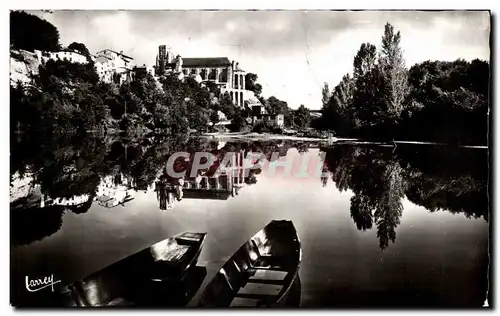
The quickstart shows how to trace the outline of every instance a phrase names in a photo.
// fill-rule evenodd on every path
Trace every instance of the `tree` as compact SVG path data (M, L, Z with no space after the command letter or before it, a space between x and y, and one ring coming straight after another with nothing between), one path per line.
M68 44L68 49L73 50L75 50L85 56L86 56L88 61L92 60L91 59L90 53L87 47L82 43L81 43L74 42L69 45Z
M406 68L402 50L400 46L401 35L400 32L394 33L394 27L390 24L386 22L384 34L382 38L382 43L379 61L381 72L381 83L383 86L383 99L387 111L386 115L394 119L399 118L403 109L404 103L409 92L408 77L408 72Z
M376 47L369 43L363 43L355 56L353 64L354 68L354 80L358 80L373 70L376 65Z
M245 77L245 86L246 90L248 90L253 91L256 97L258 97L261 95L262 91L262 86L258 83L257 82L258 77L256 74L252 73L247 73Z
M59 33L56 27L49 22L31 14L21 11L10 11L10 43L12 48L32 51L36 49L44 51L56 51L60 49L59 37Z
M208 112L204 111L199 104L192 100L186 102L187 113L187 118L190 128L199 131L204 131L207 129L207 125L209 120L208 116Z
M228 120L232 120L235 116L236 112L236 107L231 99L229 92L225 92L220 98L218 104L216 105L216 109L220 110L221 112L225 114Z
M409 73L409 82L411 89L409 96L412 106L404 111L401 132L407 139L469 144L486 144L488 132L489 78L489 66L487 62L478 60L470 62L463 60L457 60L452 62L438 61L426 61L411 67Z
M232 132L237 132L241 131L244 126L246 125L246 121L241 109L237 108L234 115L234 116L232 120L232 124L228 126Z
M342 80L333 90L327 103L323 105L322 112L322 127L330 130L334 130L337 135L347 135L351 132L354 125L353 122L354 115L353 106L354 80L349 74L345 74Z
M328 83L326 82L325 81L324 86L322 92L322 103L323 107L325 107L329 101L331 97L331 95Z
M300 105L298 109L295 112L293 118L293 122L298 128L303 129L309 126L311 119L310 113L308 107L307 109L304 105Z
M381 107L380 84L380 72L376 63L376 47L369 43L363 43L360 48L354 59L354 75L355 85L353 98L354 116L354 127L360 130L369 128L380 123L377 119L381 118L383 115Z
M131 83L127 82L120 87L119 93L119 97L120 103L123 108L124 114L128 115L129 114L135 114L140 113L143 107L143 102L133 91Z
M204 83L209 92L212 93L217 96L220 94L220 89L218 85L213 81L208 81Z
M288 106L287 102L281 100L273 96L272 96L267 99L266 105L266 109L269 114L287 114L289 109Z

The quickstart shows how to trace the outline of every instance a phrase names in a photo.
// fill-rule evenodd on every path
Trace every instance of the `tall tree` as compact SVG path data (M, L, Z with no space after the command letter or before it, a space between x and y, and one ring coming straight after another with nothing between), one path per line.
M353 102L354 82L352 77L347 73L342 79L342 81L334 88L328 101L322 108L322 126L327 129L335 131L337 135L348 135L352 128L353 112Z
M400 32L395 33L394 28L391 24L386 23L384 31L379 59L379 63L382 77L383 93L383 98L387 111L387 115L395 119L399 118L403 109L406 98L409 92L408 75L408 71L405 66L405 62L403 56L403 52L400 46L401 36Z
M258 77L256 74L252 73L248 73L245 77L245 86L246 90L248 90L253 91L256 97L258 97L261 95L262 91L262 86L258 83L257 82Z
M354 80L358 80L373 70L376 65L376 49L375 45L368 43L363 43L357 53L354 59L353 65L354 69Z
M21 11L10 11L10 43L12 48L32 51L36 49L44 51L56 51L60 49L59 37L59 33L57 29L53 24L34 15Z
M353 97L354 115L354 124L357 129L362 129L369 128L380 123L378 120L383 116L380 97L380 72L376 60L376 47L369 43L363 43L360 48L354 59L354 72L355 88Z
M322 91L322 103L323 107L325 107L329 101L331 96L331 95L328 83L326 82L325 81Z
M310 122L311 122L311 118L310 114L309 109L304 106L305 105L300 105L298 109L296 110L294 114L293 121L297 127L302 129L308 127Z

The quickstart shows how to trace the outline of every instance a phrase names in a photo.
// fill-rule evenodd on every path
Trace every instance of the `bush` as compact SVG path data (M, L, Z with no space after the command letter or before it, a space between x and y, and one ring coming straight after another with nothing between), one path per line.
M252 132L261 133L272 133L281 134L284 132L283 131L275 122L271 121L259 121L252 127Z

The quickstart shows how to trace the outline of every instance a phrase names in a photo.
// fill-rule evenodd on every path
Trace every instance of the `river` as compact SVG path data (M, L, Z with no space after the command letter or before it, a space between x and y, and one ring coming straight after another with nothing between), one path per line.
M80 206L44 206L36 198L28 204L20 199L11 203L11 301L18 306L33 304L34 296L25 289L25 276L32 278L50 275L64 283L73 282L159 241L184 231L208 232L198 265L206 267L207 273L202 286L190 304L194 306L203 288L239 246L273 219L291 219L300 237L303 255L299 273L301 282L300 307L362 307L385 306L448 307L481 307L486 299L488 288L489 248L488 149L409 144L393 146L307 143L278 140L224 142L206 139L109 139L95 138L75 139L67 138L41 142L36 140L11 142L11 192L17 190L15 178L28 179L33 190L60 204L79 196ZM325 157L323 174L311 172L305 177L262 169L253 169L235 191L212 194L190 190L181 199L171 194L161 194L154 188L171 154L177 151L236 152L278 153L277 160L289 159L300 161ZM114 194L114 198L105 202L99 195L109 197Z

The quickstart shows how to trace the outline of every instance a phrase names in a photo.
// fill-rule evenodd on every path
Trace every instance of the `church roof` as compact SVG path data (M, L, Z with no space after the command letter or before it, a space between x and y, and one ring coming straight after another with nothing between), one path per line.
M227 57L212 57L210 58L182 58L183 66L184 67L208 67L227 66L232 65Z

